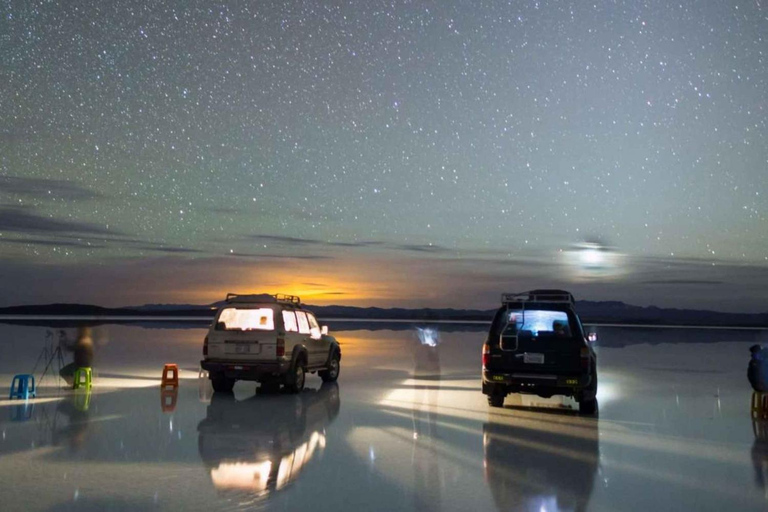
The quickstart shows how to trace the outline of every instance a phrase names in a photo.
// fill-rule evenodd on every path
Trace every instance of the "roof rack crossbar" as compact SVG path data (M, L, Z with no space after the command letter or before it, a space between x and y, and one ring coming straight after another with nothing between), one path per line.
M282 294L275 294L271 295L267 294L245 294L227 293L225 301L228 303L235 302L273 302L297 305L301 304L301 300L298 296Z
M551 303L564 303L572 305L576 302L571 293L563 290L532 290L527 292L515 293L502 293L501 298L502 304L523 304L528 302Z
M300 296L281 294L275 294L274 297L277 302L282 302L297 305L301 303Z

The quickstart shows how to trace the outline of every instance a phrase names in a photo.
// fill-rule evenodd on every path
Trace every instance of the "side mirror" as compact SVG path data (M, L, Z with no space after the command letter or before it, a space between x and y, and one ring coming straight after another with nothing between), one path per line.
M588 340L591 344L592 343L596 342L598 338L597 333L593 332L589 332L591 333L588 333Z
M327 325L321 327L321 334L324 335L328 335L329 330Z

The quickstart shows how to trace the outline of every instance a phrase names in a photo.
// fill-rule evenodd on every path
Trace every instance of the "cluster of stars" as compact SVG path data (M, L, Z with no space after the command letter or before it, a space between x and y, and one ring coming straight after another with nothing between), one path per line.
M270 235L322 241L434 244L463 255L482 247L510 253L535 247L546 252L596 235L608 239L627 254L757 262L768 259L768 160L765 92L768 88L768 16L760 4L599 2L568 4L544 2L334 3L161 3L135 0L121 3L42 1L4 4L0 9L4 76L0 104L0 177L24 180L25 187L0 188L0 207L9 220L0 224L0 252L7 257L86 261L169 253L191 257L272 251L253 243L253 236ZM305 251L319 248L298 244L285 251ZM34 184L51 183L47 194Z

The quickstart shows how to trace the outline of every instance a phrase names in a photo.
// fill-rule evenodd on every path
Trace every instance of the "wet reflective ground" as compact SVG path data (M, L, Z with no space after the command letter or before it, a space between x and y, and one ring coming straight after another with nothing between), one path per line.
M707 343L695 343L696 333L662 329L641 333L639 343L610 348L639 337L637 331L601 328L598 352L600 417L579 417L570 400L509 396L504 409L490 409L479 389L479 360L483 334L476 331L443 333L436 348L422 345L413 331L337 331L344 352L339 385L323 386L317 376L308 377L308 388L298 396L257 391L253 383L237 383L234 396L212 395L208 381L197 374L203 329L146 329L136 326L106 326L93 334L96 341L95 386L91 392L68 390L48 372L34 401L6 400L12 374L31 372L46 343L46 327L0 326L0 510L299 510L538 510L765 510L768 506L768 421L752 421L746 370L749 344L768 340L759 332L701 333ZM160 377L164 363L177 363L182 370L179 391L160 392ZM37 363L36 378L45 364Z

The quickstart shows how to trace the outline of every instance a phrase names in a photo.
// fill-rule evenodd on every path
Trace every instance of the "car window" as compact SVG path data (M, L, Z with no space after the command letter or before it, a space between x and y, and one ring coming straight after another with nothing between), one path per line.
M295 312L290 310L282 310L283 321L286 332L297 332L299 331L297 319Z
M321 339L321 332L320 327L316 319L313 314L307 312L308 321L309 319L311 337L314 339Z
M302 311L297 311L296 314L298 321L299 332L303 334L310 334L310 328L306 313Z
M269 308L247 309L238 309L234 308L226 308L222 310L217 321L216 330L241 330L239 331L254 330L270 331L274 330L274 314L273 310Z
M571 338L573 330L570 325L567 313L563 311L537 310L510 310L506 319L507 324L502 335L508 336L512 335L537 337Z

